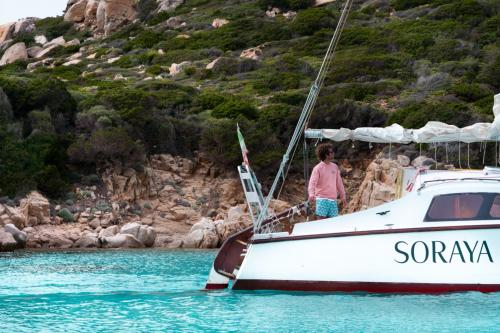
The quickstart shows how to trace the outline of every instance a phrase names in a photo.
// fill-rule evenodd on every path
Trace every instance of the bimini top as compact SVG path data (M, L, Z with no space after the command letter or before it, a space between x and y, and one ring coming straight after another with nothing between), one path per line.
M477 123L463 128L435 121L430 121L423 127L419 129L406 129L397 123L384 128L374 127L362 127L351 130L346 128L334 129L307 129L305 132L305 138L324 139L329 139L335 141L344 141L348 140L378 143L396 143L407 144L412 142L419 143L462 142L467 143L489 141L500 141L500 94L496 94L494 98L493 112L495 117L493 123Z

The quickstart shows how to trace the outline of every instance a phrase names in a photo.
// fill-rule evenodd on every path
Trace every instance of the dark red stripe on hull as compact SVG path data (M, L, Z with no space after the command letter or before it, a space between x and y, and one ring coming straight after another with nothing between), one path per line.
M234 290L274 290L297 291L313 291L336 292L358 292L381 293L421 293L426 294L473 291L484 292L493 292L500 291L500 284L451 284L417 283L396 283L374 282L344 282L322 281L304 281L282 280L236 280L233 286Z
M207 283L205 287L205 290L217 290L224 289L228 287L228 284L219 284Z

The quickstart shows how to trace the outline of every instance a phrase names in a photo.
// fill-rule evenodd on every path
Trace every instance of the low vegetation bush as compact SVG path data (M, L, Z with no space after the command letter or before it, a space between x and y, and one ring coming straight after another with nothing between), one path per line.
M295 18L290 25L291 30L295 33L299 35L311 35L323 28L333 28L335 24L335 20L333 14L325 8L310 8L299 12Z
M406 128L419 128L424 126L429 121L439 121L462 127L469 125L479 120L478 114L476 116L467 104L458 102L424 102L422 103L416 103L400 108L394 113L389 116L389 124L397 123Z
M314 4L314 0L259 0L258 2L259 6L263 9L266 9L270 7L276 7L284 9L288 9L297 10L308 8Z
M211 115L216 118L228 118L235 119L240 117L244 117L248 119L255 119L257 116L257 110L255 106L250 102L237 97L230 97L220 104L215 107L212 112Z

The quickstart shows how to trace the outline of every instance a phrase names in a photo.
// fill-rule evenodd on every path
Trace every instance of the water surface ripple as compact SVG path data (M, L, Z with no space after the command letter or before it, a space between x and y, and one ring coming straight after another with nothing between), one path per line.
M392 295L313 293L265 291L236 291L228 290L208 292L202 291L208 271L215 256L215 251L148 250L122 251L84 251L34 252L26 251L0 254L0 332L237 332L435 332L489 332L500 330L500 293L482 294L476 292L439 295Z

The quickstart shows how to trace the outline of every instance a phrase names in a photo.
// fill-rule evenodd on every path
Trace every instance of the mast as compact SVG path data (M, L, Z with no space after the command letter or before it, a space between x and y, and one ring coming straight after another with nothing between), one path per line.
M346 0L338 23L317 76L311 87L299 119L294 132L287 149L283 157L278 171L271 188L266 198L257 220L254 226L254 234L259 232L262 223L267 216L268 208L277 186L280 179L285 180L285 175L284 171L289 161L289 157L304 131L306 125L310 118L313 109L315 105L321 88L334 56L334 52L339 41L341 33L345 25L353 0Z

